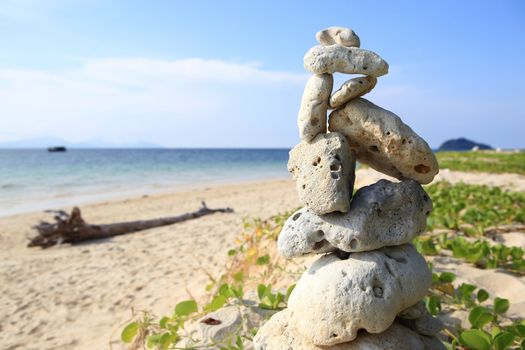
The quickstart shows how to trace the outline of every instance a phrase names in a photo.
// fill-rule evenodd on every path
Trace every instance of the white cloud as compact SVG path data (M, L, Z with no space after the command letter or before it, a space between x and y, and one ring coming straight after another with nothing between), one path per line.
M9 69L0 69L0 115L2 135L10 134L12 139L49 135L64 137L74 141L95 138L110 138L116 142L131 142L139 139L180 146L188 139L184 132L204 132L203 125L210 127L205 144L225 145L212 134L222 131L226 124L237 129L232 133L238 133L248 126L243 120L254 118L278 118L283 111L281 100L289 95L296 99L309 75L267 70L256 63L239 63L196 58L176 60L164 60L137 58L84 59L79 66L72 69L52 71ZM294 111L297 102L290 101ZM250 111L253 105L257 106L257 111Z

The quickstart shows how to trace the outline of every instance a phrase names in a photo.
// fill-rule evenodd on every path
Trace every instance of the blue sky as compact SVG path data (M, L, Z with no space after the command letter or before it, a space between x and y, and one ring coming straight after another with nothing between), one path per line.
M145 141L172 147L289 147L298 142L296 119L303 87L309 75L303 70L302 57L315 44L315 31L334 25L352 27L361 38L361 47L377 52L390 63L390 73L380 78L376 87L366 98L398 115L434 147L447 139L462 136L503 148L525 148L525 2L521 1L298 1L195 1L1 0L0 8L0 142L46 136L60 137L75 142L97 139L118 143ZM337 75L335 86L343 82L350 76Z

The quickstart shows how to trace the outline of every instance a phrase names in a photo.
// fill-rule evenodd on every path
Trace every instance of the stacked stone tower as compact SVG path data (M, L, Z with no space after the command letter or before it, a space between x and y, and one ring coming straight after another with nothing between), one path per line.
M304 67L314 75L307 82L302 99L298 120L301 143L291 150L288 168L293 175L300 199L305 207L293 214L285 224L278 240L278 252L289 259L307 254L323 254L302 275L290 297L287 309L276 314L260 329L254 340L255 348L268 350L361 349L445 349L435 336L443 325L427 312L422 300L431 284L431 274L424 259L409 242L424 231L427 217L432 209L431 200L420 185L430 183L438 171L438 164L428 144L396 115L360 97L373 89L379 77L388 73L388 64L376 53L360 48L360 39L350 28L332 27L317 33L318 45L309 50L304 57ZM401 181L395 182L383 180L359 190L353 195L356 160ZM332 93L333 76L335 72L364 75L346 81L338 91ZM327 111L333 109L327 123Z

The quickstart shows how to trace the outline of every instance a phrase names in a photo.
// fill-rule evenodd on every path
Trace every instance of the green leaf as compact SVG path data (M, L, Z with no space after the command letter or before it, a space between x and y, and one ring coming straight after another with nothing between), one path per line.
M441 310L441 303L439 298L435 296L430 296L426 301L426 306L431 315L437 315Z
M515 327L517 332L520 337L525 337L525 325L521 324L517 324Z
M257 288L257 291L259 300L262 300L264 296L265 295L267 290L267 286L262 284L259 284Z
M266 254L266 255L258 257L256 261L256 264L259 265L265 265L269 264L270 258L268 254Z
M296 285L297 284L293 284L287 289L286 296L285 300L288 301L288 300Z
M500 298L496 297L494 300L494 311L498 314L504 314L509 308L509 300L507 299Z
M461 333L459 339L461 344L465 346L471 350L490 350L491 348L490 342L490 338L487 334L480 330L468 330Z
M233 275L234 280L238 282L242 282L244 279L244 272L242 271L240 271L234 274Z
M485 307L477 306L472 309L469 314L469 321L472 325L473 327L477 328L481 328L485 325L492 321L493 317L493 316L490 311L486 308Z
M494 339L493 343L496 350L503 350L507 349L513 344L515 337L513 334L504 331L504 332L499 333Z
M456 277L457 276L453 273L449 272L444 272L440 274L439 279L441 283L450 283L454 281Z
M227 300L227 299L225 296L221 295L216 295L208 305L206 305L205 310L208 311L212 312L217 310L224 306Z
M260 303L258 304L259 308L271 310L274 308L272 306L266 303Z
M477 298L479 303L481 303L485 301L489 298L489 293L484 289L480 289L477 294Z
M152 348L158 345L159 345L159 343L161 335L159 334L155 334L150 336L147 338L147 346L148 348Z
M172 333L163 333L159 339L158 343L161 349L168 349L168 348L172 343L173 338L171 334Z
M164 318L163 316L159 322L159 325L161 329L167 328L166 327L167 323L169 322L170 318L166 316L164 316Z
M121 335L121 340L125 343L131 343L136 335L139 329L139 325L138 322L133 322L131 323L130 323L122 330Z
M234 296L229 285L228 284L224 284L220 286L218 292L219 294L224 296L228 298L228 297L232 297Z
M194 301L196 300L188 300L179 303L176 305L175 310L176 315L180 317L189 315L198 311L198 307L196 302Z
M237 250L235 249L230 249L227 254L229 255L227 256L233 256L237 254Z

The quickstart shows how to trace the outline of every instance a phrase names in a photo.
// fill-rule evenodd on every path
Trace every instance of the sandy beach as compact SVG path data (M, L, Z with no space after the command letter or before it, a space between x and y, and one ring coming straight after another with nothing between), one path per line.
M158 228L105 240L73 246L65 245L45 250L26 248L27 237L33 234L31 226L43 219L49 219L49 215L41 212L0 218L0 315L0 344L3 349L109 349L111 340L114 349L122 348L118 341L121 326L131 316L131 308L152 310L157 316L171 311L176 302L189 296L201 298L208 280L207 273L218 275L227 258L227 251L240 231L243 218L253 216L264 218L300 206L292 180L272 180L260 182L226 185L105 202L81 206L84 219L90 223L107 223L175 215L198 209L201 200L205 200L209 207L232 207L236 211L231 214L216 214L170 226ZM463 280L472 280L496 295L511 297L513 314L525 314L525 279L492 270L475 273L448 260L441 263L461 275ZM525 177L516 175L492 175L460 173L444 170L439 178L454 182L483 183L502 186L509 189L525 191ZM380 176L369 168L358 171L358 187L377 181ZM514 243L523 246L524 239L517 238Z

